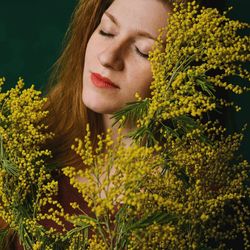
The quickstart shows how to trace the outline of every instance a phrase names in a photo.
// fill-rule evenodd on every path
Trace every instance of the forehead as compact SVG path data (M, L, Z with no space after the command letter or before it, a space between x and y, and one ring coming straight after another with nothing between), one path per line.
M158 29L164 27L167 22L167 17L171 10L166 3L162 0L115 0L108 9L107 12L113 15L118 22L123 28L130 29L134 28L137 29L142 29L153 34L153 35L157 36L158 32Z

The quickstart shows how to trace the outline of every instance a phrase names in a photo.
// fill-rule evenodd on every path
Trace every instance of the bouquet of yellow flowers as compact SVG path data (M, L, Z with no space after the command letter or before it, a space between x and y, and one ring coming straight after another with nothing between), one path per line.
M59 168L46 164L47 159L52 156L50 150L42 150L42 145L53 136L41 122L47 113L41 109L46 100L33 86L29 89L23 89L23 82L20 78L16 87L0 95L0 152L1 156L0 175L0 216L9 224L0 234L0 244L3 244L9 229L16 232L24 249L89 249L93 250L136 249L229 249L234 240L238 242L237 248L250 249L250 212L249 163L237 155L243 136L244 127L241 132L230 135L218 121L206 121L210 111L219 110L222 106L240 108L232 103L216 97L216 88L222 88L240 94L250 89L228 82L229 76L235 76L250 80L250 74L244 67L244 63L249 61L249 36L240 37L237 33L239 29L249 28L248 24L228 19L226 13L220 14L216 9L202 8L194 2L186 5L176 4L167 26L161 33L149 57L153 73L150 98L143 99L137 94L137 101L129 104L113 116L120 125L117 140L113 140L111 131L97 137L97 147L93 147L91 141L91 131L87 125L85 140L76 139L76 144L71 147L81 159L86 169L80 169L70 166ZM54 171L69 178L71 187L77 189L88 208L87 212L77 200L70 203L74 213L68 213L56 198L58 191L58 181L53 178ZM133 139L133 143L128 147L123 143L122 126L128 120L133 121L137 128L128 135ZM47 227L43 225L44 220L52 220L55 226ZM2 78L0 84L5 83ZM72 224L69 229L67 223Z

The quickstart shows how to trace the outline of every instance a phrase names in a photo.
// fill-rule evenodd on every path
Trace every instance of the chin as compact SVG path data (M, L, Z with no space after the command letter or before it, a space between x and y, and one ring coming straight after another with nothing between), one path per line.
M96 113L103 114L112 114L116 112L116 110L105 108L103 107L99 107L85 106Z
M82 100L84 105L89 109L97 113L104 114L112 114L119 110L120 109L116 107L112 107L106 103L103 103L99 101L97 103L96 99L88 100L88 98L84 98L83 96Z

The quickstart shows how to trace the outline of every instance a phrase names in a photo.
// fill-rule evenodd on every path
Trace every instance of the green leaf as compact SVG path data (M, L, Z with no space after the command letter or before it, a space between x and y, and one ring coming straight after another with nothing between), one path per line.
M4 149L2 136L0 134L0 167L1 167L5 170L6 170L7 173L12 176L16 176L17 178L18 174L18 169L16 165L14 163L10 162L6 154Z
M163 212L157 212L153 214L146 217L140 219L130 226L130 230L138 229L141 228L145 228L149 226L154 224L155 223L159 224L174 223L178 220L178 217L175 215L169 213L165 211L161 211Z
M17 166L12 163L8 160L1 158L1 167L10 175L17 177L19 173Z
M75 234L81 231L84 231L84 234L87 238L88 234L88 228L91 226L86 224L86 226L76 227L75 227L66 233L68 234L64 235L66 236L62 238L62 241L67 241L65 240L69 239Z
M112 117L115 121L112 126L113 126L120 121L122 121L122 124L123 126L126 121L130 121L135 123L137 120L146 115L148 108L149 104L149 100L147 97L146 99L139 101L132 102L128 103L127 104L124 108L119 111L116 112ZM125 118L124 120L122 119Z
M0 230L0 246L4 246L6 243L6 236L7 236L9 232L9 228L7 227L5 228Z
M215 89L214 85L213 85L209 82L208 82L206 78L202 76L198 77L197 76L196 81L197 85L199 85L203 91L207 93L210 97L211 96L215 97L214 92L215 94Z

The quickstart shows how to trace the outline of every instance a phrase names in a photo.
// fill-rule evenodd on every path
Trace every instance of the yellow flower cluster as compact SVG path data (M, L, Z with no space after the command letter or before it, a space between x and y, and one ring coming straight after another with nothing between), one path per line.
M34 90L34 85L27 89L23 89L25 83L20 78L15 87L4 93L0 93L0 190L0 217L9 224L9 228L15 230L19 235L23 245L28 249L40 249L45 235L51 237L53 229L47 231L39 224L40 220L49 218L49 213L44 214L43 207L48 204L53 204L60 208L60 204L51 198L57 193L57 182L52 179L50 173L46 168L45 163L45 159L51 156L51 152L47 150L41 150L41 146L46 140L51 138L54 134L46 132L46 127L39 122L47 115L47 111L43 111L42 108L47 98L41 98L41 92ZM58 224L62 224L53 212L52 220L56 221ZM0 88L4 84L5 79L0 77ZM59 216L65 216L62 212Z
M185 5L176 3L173 13L169 18L167 26L161 30L160 34L154 48L150 54L149 58L153 74L153 81L151 85L151 92L150 103L148 113L138 124L144 125L148 125L151 120L158 121L166 120L184 115L195 117L199 117L205 113L214 110L222 105L234 105L225 101L219 102L214 95L216 88L223 88L236 94L240 94L250 89L246 87L241 87L235 84L227 82L229 76L239 77L250 81L250 73L244 68L244 64L250 60L249 36L240 37L238 31L241 29L250 28L249 24L242 23L238 21L231 20L224 15L227 13L220 14L217 9L207 8L198 6L195 2L189 2ZM237 106L235 110L239 110Z
M235 152L238 150L242 137L242 133L225 136L225 130L216 123L209 122L203 126L201 123L199 128L187 134L182 138L178 138L168 135L165 140L166 156L167 161L166 174L175 176L176 180L165 182L162 188L157 182L154 190L158 195L157 200L161 202L156 205L171 213L173 218L169 217L169 225L174 227L163 229L162 224L156 225L162 229L158 230L152 232L158 243L151 248L147 248L147 242L144 249L154 249L157 245L161 249L163 243L171 249L200 249L209 245L209 241L213 240L218 243L213 248L224 249L228 249L224 245L228 239L236 237L241 234L245 241L245 249L249 249L249 238L250 228L248 223L250 212L247 200L250 194L248 189L245 185L248 179L249 169L249 163L245 161L237 161ZM151 227L147 232L143 231L140 233L149 239L150 235L146 236L151 229ZM172 209L171 203L173 199L177 205ZM165 229L168 236L166 241L165 234ZM205 134L207 139L202 139ZM177 220L178 223L171 224ZM173 233L172 237L169 236Z
M99 223L104 224L101 228L103 237L102 239L110 249L114 249L113 240L107 237L116 238L119 232L113 232L112 225L115 225L115 219L111 216L116 214L125 205L136 207L141 205L137 201L138 197L145 200L146 196L142 191L144 184L144 179L149 176L154 172L160 173L163 162L163 158L156 153L161 149L157 145L153 148L140 147L136 144L129 147L125 147L122 142L122 135L115 142L111 140L111 132L109 131L105 137L99 136L98 147L94 150L90 143L90 132L87 126L87 134L84 142L77 139L78 145L72 147L81 157L86 166L86 170L77 170L72 167L67 167L63 169L63 173L70 178L70 183L81 193L83 198L88 204L94 214L94 222L93 218L83 217L83 222L88 224L98 235ZM79 217L74 218L74 215L71 220L78 220L74 223L79 225ZM77 208L77 204L72 204L72 208ZM115 241L118 246L119 241Z
M167 135L162 146L144 147L133 144L129 147L124 147L121 135L117 141L112 141L110 132L104 137L99 136L98 147L94 150L90 143L90 132L88 126L85 141L77 140L78 145L72 147L81 157L87 168L83 170L78 170L72 167L67 167L63 169L64 174L69 177L72 185L78 190L93 212L92 216L83 213L84 217L74 216L70 217L75 225L86 224L96 237L91 239L91 249L122 249L123 245L130 249L199 249L208 247L212 240L218 249L224 249L228 240L240 235L244 238L246 250L250 245L248 239L250 228L247 222L250 218L249 207L244 203L250 194L244 183L248 179L249 165L246 161L237 161L235 154L239 147L242 139L241 132L226 136L224 129L216 123L209 122L205 125L200 123L198 127L181 138ZM71 204L74 208L78 209L77 204Z
M151 135L155 143L148 143L148 137L140 141L141 145L134 140L128 148L124 143L124 137L119 129L117 140L112 140L112 131L97 136L97 146L93 148L90 129L87 125L85 140L76 139L76 144L71 147L81 158L85 169L80 169L69 166L62 169L60 173L69 177L71 185L77 189L88 206L85 211L78 202L72 202L71 206L77 213L67 215L57 199L58 182L54 180L50 168L46 164L47 157L51 157L51 151L41 150L40 146L53 136L41 122L47 114L42 108L47 99L40 97L41 93L34 90L34 86L28 89L23 89L23 80L19 79L16 87L0 95L0 215L18 235L25 249L49 250L56 249L88 249L92 250L137 249L229 249L231 241L236 238L242 241L244 249L250 249L249 234L250 209L249 204L250 188L245 184L249 183L249 162L236 157L242 138L242 132L227 135L227 131L216 122L202 123L203 114L224 105L239 108L232 103L215 97L215 88L219 87L240 94L249 89L225 81L228 76L236 76L249 80L250 76L243 64L250 60L249 47L249 37L239 37L237 31L250 25L227 19L215 9L200 8L195 2L190 2L185 5L177 4L167 26L163 29L150 56L154 80L151 85L152 95L146 101L137 96L143 107L135 103L134 107L139 111L137 115L131 117L139 117L137 136ZM62 229L59 233L55 228L46 228L41 224L45 220L53 221ZM164 123L182 116L182 120L170 128ZM161 125L159 140L155 140L154 126ZM64 221L72 222L73 228L67 232ZM0 88L6 79L1 78ZM121 120L126 121L125 111ZM134 106L130 106L127 111L131 111Z

